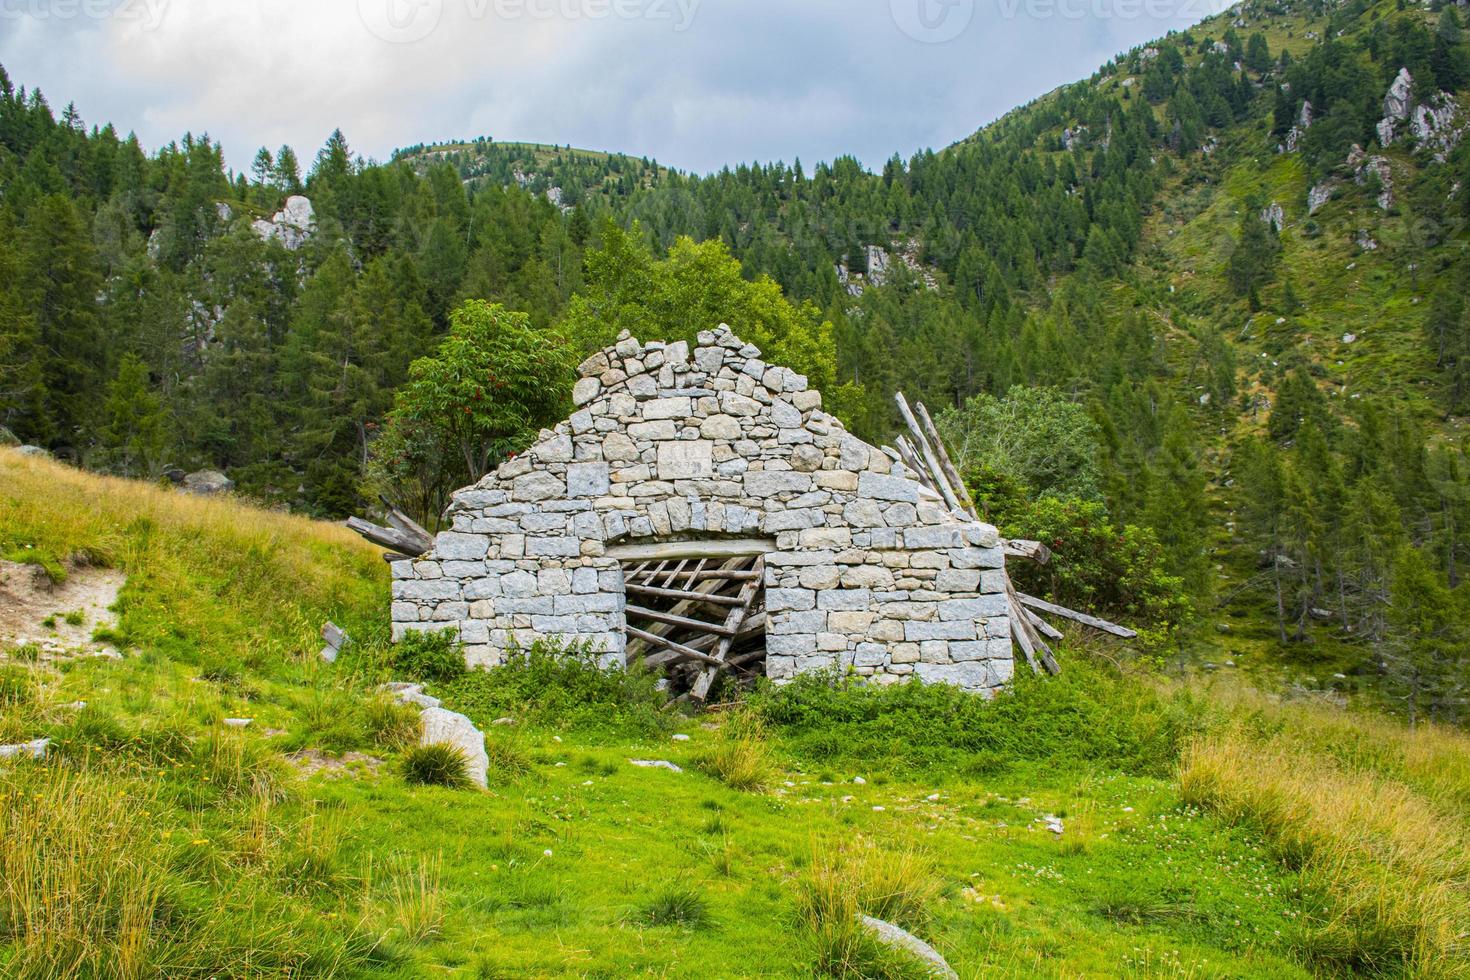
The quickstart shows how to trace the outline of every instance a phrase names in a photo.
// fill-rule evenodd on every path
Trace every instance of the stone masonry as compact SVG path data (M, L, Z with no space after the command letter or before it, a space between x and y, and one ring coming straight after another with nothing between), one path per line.
M1013 673L1002 554L996 529L951 512L895 459L846 432L801 374L762 362L760 351L723 327L700 333L695 351L684 342L643 344L627 335L583 363L573 392L574 414L477 484L456 492L446 515L451 523L425 557L393 564L393 639L411 630L456 630L471 665L497 666L513 641L525 647L540 637L586 644L611 664L623 663L625 598L621 565L610 547L658 541L734 538L766 540L767 674L776 681L834 666L889 683L911 676L988 692L1008 683Z

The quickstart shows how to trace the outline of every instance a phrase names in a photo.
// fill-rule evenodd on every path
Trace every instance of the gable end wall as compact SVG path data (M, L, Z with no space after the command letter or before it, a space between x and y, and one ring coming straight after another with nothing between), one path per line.
M1010 681L1013 671L1001 548L995 528L952 513L896 461L845 431L800 374L762 362L759 350L724 328L702 333L693 353L683 342L642 344L628 336L584 362L574 393L575 413L523 454L452 498L449 525L425 558L393 564L393 639L411 630L456 629L472 665L498 665L514 637L523 647L542 637L589 644L611 664L623 663L625 602L622 570L607 548L618 543L686 537L769 537L775 549L766 556L767 673L777 681L833 666L889 682L912 676L988 692Z

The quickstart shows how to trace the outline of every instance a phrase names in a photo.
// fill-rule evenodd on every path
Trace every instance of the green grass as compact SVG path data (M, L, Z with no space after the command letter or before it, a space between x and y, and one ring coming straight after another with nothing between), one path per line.
M1057 681L1027 680L991 703L941 688L860 689L813 681L753 698L745 711L688 716L664 710L652 677L612 674L535 649L497 673L470 673L429 688L486 730L492 777L486 793L408 783L403 766L417 740L416 719L375 692L396 668L381 635L388 593L380 559L336 528L100 478L0 453L0 545L44 548L60 562L84 548L130 574L118 612L132 651L125 659L0 667L0 736L55 739L52 759L0 768L0 974L27 977L113 972L133 976L913 976L914 965L850 927L849 909L898 920L941 950L963 977L1171 976L1297 977L1364 964L1402 976L1456 904L1416 917L1343 916L1339 900L1383 868L1416 868L1400 897L1438 895L1436 852L1416 835L1399 841L1417 864L1337 823L1312 787L1348 785L1437 818L1443 846L1463 839L1470 795L1470 755L1463 738L1322 709L1285 706L1246 693L1182 690L1096 666L1075 650ZM388 763L301 776L284 758L293 749L370 752ZM332 666L316 658L315 629L328 617L361 638ZM754 783L709 758L758 752ZM1286 771L1321 781L1290 797L1265 774ZM631 767L629 759L669 759L683 772ZM1334 878L1320 862L1345 853L1354 861ZM1443 975L1458 975L1464 953L1443 953ZM1240 743L1236 757L1207 756L1209 746ZM1225 763L1280 751L1270 766ZM1297 809L1271 809L1259 797L1268 790ZM224 728L224 717L253 718L247 729ZM1060 837L1044 828L1048 814L1065 821Z

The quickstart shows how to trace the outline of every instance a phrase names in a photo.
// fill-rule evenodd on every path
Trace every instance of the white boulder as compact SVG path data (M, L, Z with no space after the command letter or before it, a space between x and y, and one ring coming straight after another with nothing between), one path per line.
M466 759L466 772L471 781L481 788L487 787L488 757L484 745L484 736L466 716L438 707L424 709L420 716L422 727L421 745L445 744L459 750Z

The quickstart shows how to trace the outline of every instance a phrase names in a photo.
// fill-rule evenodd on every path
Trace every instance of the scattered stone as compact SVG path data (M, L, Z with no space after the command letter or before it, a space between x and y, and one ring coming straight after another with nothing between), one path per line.
M221 472L213 470L200 470L186 475L184 479L184 491L191 494L204 496L225 494L231 492L235 488L235 483Z
M495 719L492 723L492 725L501 726L509 726L515 724L515 719L511 717L502 717Z
M1043 817L1043 821L1047 830L1056 835L1061 835L1064 831L1064 825L1062 820L1054 815L1048 814Z
M1325 181L1312 187L1308 193L1308 212L1309 216L1313 214L1330 200L1333 195L1336 184L1331 181Z
M20 446L14 451L20 455L32 457L50 459L52 454L47 450L38 446L28 444Z
M958 980L958 975L932 946L910 933L891 923L865 915L859 915L859 921L881 942L893 948L906 951L925 963L932 975L949 980Z
M685 742L690 741L690 736L687 734L681 733L677 733L672 736L672 740L678 742Z
M26 757L37 760L45 759L52 739L46 738L40 738L29 742L6 745L0 745L0 759Z
M1274 231L1279 233L1284 227L1285 223L1284 210L1278 202L1272 201L1269 206L1262 210L1260 216L1262 221L1267 224Z
M393 682L381 685L379 689L392 694L396 702L400 704L411 704L425 709L441 707L441 700L423 693L423 685L403 682Z
M638 767L666 769L672 772L679 773L683 771L678 765L666 760L629 760L631 764Z
M865 785L866 781L864 777L860 776L855 776L852 781L856 785Z
M233 728L245 728L252 724L253 719L249 718L224 718L222 722L225 726Z
M349 641L347 633L328 620L322 627L321 636L325 644L319 655L324 662L334 663L342 647Z
M350 774L353 770L365 770L370 774L376 774L384 764L385 760L371 755L353 751L347 752L339 756L329 754L313 747L285 754L285 758L308 776L320 773L326 778L340 778Z
M423 730L420 745L444 744L459 750L465 757L467 774L471 781L482 788L487 787L488 757L484 744L484 736L466 716L436 706L427 708L420 715Z
M1350 332L1342 334L1341 342L1345 344L1352 344L1358 339L1357 335Z

